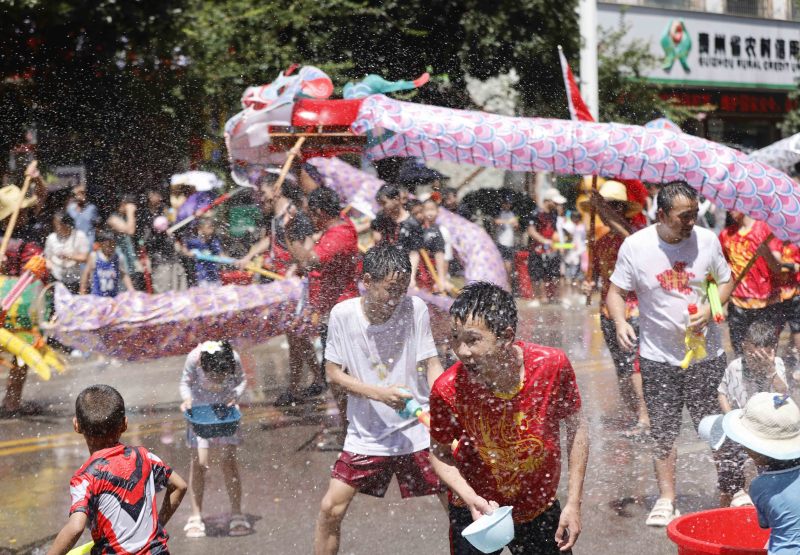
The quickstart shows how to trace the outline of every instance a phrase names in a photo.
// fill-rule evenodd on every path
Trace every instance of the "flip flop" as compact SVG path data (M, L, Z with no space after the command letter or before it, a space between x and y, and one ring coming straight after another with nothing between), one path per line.
M201 538L206 536L206 532L204 523L201 516L191 516L188 520L186 526L185 524L184 529L187 538Z
M248 535L252 532L252 527L248 520L242 515L233 515L229 523L229 535L234 537Z

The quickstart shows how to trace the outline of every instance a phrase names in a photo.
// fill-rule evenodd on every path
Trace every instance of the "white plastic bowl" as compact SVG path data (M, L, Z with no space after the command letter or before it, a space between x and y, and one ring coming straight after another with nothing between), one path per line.
M514 539L514 526L511 505L497 508L490 515L484 515L463 530L462 536L470 542L475 548L484 553L491 553L501 549Z

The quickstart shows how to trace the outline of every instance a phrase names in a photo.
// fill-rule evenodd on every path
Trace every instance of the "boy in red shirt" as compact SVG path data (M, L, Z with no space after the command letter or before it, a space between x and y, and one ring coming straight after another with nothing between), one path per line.
M480 553L461 536L461 532L474 520L500 506L512 505L516 538L508 545L514 554L569 553L581 531L580 508L588 451L588 431L580 410L581 401L573 370L565 354L559 350L516 340L517 309L512 296L498 286L483 281L465 286L452 305L453 349L460 360L436 380L431 395L431 460L434 470L450 489L451 553L456 555ZM562 511L556 496L561 470L559 426L561 419L566 422L569 470L568 499ZM458 439L458 446L451 452L450 444Z
M163 528L178 507L187 489L185 481L153 454L143 447L130 447L119 442L120 436L127 430L124 401L118 391L108 385L94 385L85 389L78 395L73 425L76 432L84 436L91 456L70 480L70 492L72 500L69 520L56 537L47 555L67 554L81 536L87 524L91 525L93 543L92 554L102 553L152 555L168 555L167 535ZM166 487L166 493L160 511L156 510L156 492Z
M764 242L771 232L765 222L757 221L742 213L736 211L729 213L734 223L722 231L719 238L724 254L734 276L738 279L750 259L755 256L759 257L732 293L728 307L728 324L731 344L737 356L742 356L742 348L747 330L754 321L766 321L776 326L776 340L778 319L777 311L779 299L776 290L773 286L773 277L770 267L778 266L768 247Z

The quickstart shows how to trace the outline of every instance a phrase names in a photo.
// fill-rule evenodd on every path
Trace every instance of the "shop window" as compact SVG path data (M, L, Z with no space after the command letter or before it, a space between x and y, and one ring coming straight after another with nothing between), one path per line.
M726 12L733 15L756 17L762 17L766 15L765 4L764 0L726 0Z

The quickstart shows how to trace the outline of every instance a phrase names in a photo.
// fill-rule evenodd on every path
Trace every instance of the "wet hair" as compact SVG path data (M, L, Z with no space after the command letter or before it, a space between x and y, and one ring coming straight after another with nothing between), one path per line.
M381 198L396 199L400 198L400 191L398 187L394 184L386 183L380 187L376 194L376 200L380 200Z
M74 228L75 224L74 219L66 211L60 210L54 213L53 218L59 221L64 225Z
M778 339L775 327L767 322L757 321L750 325L746 333L744 341L751 344L756 347L761 348L773 348L777 347Z
M89 437L103 437L120 432L125 420L125 407L124 400L119 392L113 387L101 384L87 387L78 395L75 405L75 415L82 434Z
M284 182L281 187L281 195L290 200L293 204L298 205L302 204L303 199L305 195L304 194L302 189L298 183L285 181Z
M517 324L517 309L512 295L497 285L483 281L477 281L466 285L457 296L450 309L450 315L458 322L465 323L469 318L482 320L489 329L499 338L508 327L516 332Z
M132 194L124 194L120 199L119 203L118 203L120 206L124 204L136 204L137 200L136 196Z
M214 353L201 352L200 357L200 365L204 372L208 373L225 374L233 374L235 369L235 358L233 348L228 340L219 341L221 348Z
M338 216L342 210L339 197L337 193L328 187L322 186L310 193L308 200L308 210L317 209L331 216Z
M381 280L390 275L395 273L406 274L410 274L412 270L411 262L408 253L403 249L395 245L381 245L370 248L364 255L363 262L363 274L369 274L373 280Z
M97 231L95 238L95 242L100 243L113 241L116 242L117 238L116 233L108 229L103 228Z
M411 211L415 208L419 206L422 206L423 204L420 200L416 199L410 199L406 202L405 206L406 210L410 212Z
M442 190L442 196L444 197L451 194L457 196L458 194L458 190L452 187L447 187L443 189Z
M691 200L698 200L698 193L684 181L677 181L666 184L658 193L656 199L658 209L667 214L673 209L675 198L682 197Z
M308 163L304 163L301 167L308 175L314 182L321 186L324 186L324 179L317 168L312 164Z

